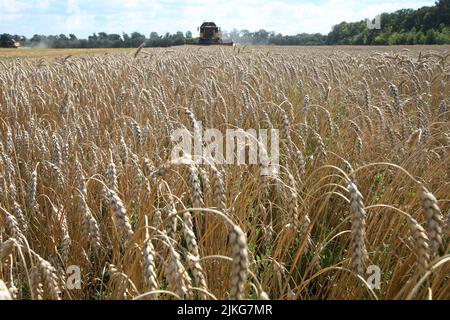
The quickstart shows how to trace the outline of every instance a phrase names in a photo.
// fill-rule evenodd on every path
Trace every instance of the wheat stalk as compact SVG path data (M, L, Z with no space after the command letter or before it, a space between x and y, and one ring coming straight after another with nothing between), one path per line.
M124 205L122 201L115 191L110 189L106 190L108 200L112 208L114 214L114 218L117 227L122 238L127 242L134 236L134 233L128 219L127 212Z
M439 248L442 244L442 217L441 212L436 199L433 194L426 189L422 184L419 188L419 195L421 206L425 214L426 220L426 228L428 237L430 241L430 257L433 258L437 256Z
M230 292L229 296L231 300L240 300L244 299L245 291L245 287L247 279L249 265L247 249L247 242L246 237L242 230L238 226L234 226L232 231L230 233L229 239L229 243L232 249L232 266L231 285Z
M352 214L351 241L351 245L350 245L352 254L351 263L352 268L361 275L364 275L365 271L365 266L368 256L365 244L366 218L366 213L364 207L363 198L357 187L353 182L349 181L347 189L350 194L350 206Z
M428 266L430 258L429 251L429 240L425 230L415 219L408 215L408 222L412 232L413 239L414 239L416 251L415 252L417 256L417 262L419 266L419 271L422 272L426 270Z

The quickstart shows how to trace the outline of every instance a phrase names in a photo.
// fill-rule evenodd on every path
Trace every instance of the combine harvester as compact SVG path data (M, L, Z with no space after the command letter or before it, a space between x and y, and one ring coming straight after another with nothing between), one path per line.
M216 27L218 26L213 22L204 22L198 29L199 33L200 31L200 36L199 36L197 45L213 45L228 46L232 46L235 44L232 42L223 42L221 38L221 32L220 27Z
M12 48L16 49L20 48L21 45L20 42L13 40L15 39L11 39L9 40L5 43L2 44L2 47L5 48Z

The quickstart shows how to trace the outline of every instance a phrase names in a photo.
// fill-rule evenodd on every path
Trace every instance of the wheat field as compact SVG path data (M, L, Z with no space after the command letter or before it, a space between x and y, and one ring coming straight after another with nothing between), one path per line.
M450 299L450 50L449 46L396 48L336 47L186 47L113 52L99 55L67 55L46 59L37 57L0 59L0 296L15 299L283 299L298 300L325 299ZM207 128L278 129L280 133L280 170L276 176L261 176L264 165L222 165L173 162L171 134L180 127L192 131L197 120ZM373 286L373 270L380 271L378 285ZM78 266L81 283L73 281Z

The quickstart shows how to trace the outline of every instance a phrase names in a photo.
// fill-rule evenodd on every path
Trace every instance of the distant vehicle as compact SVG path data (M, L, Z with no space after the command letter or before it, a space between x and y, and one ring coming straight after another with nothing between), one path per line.
M216 45L233 46L233 42L228 42L224 43L221 38L221 29L213 22L204 22L198 29L200 33L198 40L198 45Z
M7 48L20 48L21 45L20 42L13 40L15 39L11 39L2 44L2 47Z

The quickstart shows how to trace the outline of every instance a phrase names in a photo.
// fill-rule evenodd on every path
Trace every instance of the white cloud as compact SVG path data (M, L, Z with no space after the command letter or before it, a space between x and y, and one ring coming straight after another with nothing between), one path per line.
M14 0L0 0L0 6L2 9L2 17L6 12L6 14L13 13L18 13L25 9L27 9L32 8L32 4L26 3L22 1Z
M33 8L38 9L46 9L50 7L52 0L41 0L37 1L34 1L33 4Z
M69 30L79 30L82 24L83 17L80 6L79 5L77 0L68 0L67 3L67 14L69 14L69 16L66 23L66 28Z

